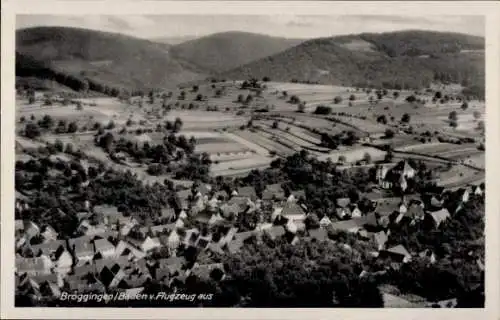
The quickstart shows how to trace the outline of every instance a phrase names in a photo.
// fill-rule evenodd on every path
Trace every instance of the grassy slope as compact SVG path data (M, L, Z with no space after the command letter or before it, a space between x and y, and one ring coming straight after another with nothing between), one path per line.
M124 87L130 89L173 86L177 83L205 77L204 72L183 60L173 58L169 52L170 45L162 44L118 34L74 28L56 27L38 27L16 31L16 51L19 56L32 58L37 63L53 70L81 78L88 78L103 84L115 87ZM26 63L18 64L17 74L23 74Z
M171 48L172 55L182 58L205 69L217 72L229 70L250 62L256 60L281 52L303 42L304 40L273 37L257 34L242 32L225 32L207 36L182 43Z
M382 86L384 82L390 84L399 83L417 87L428 85L437 75L450 81L459 82L484 86L484 53L468 54L460 53L460 49L484 49L484 39L460 34L417 31L406 31L380 34L366 34L316 39L310 40L280 53L259 60L223 73L224 77L237 79L268 76L277 81L303 80L316 81L323 83L350 85L372 84L376 86ZM352 42L366 43L366 48L360 49L347 46ZM425 58L420 55L431 55Z

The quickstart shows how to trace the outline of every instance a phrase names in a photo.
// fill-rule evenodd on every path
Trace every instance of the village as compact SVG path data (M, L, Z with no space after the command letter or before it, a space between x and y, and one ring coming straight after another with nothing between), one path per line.
M162 208L155 219L142 224L130 215L124 215L114 206L85 203L86 210L78 213L78 227L72 238L62 239L50 224L40 225L31 221L16 220L16 286L19 293L36 301L56 301L62 293L121 293L133 297L153 283L163 283L175 291L181 289L189 276L220 282L226 280L226 268L218 257L228 254L237 254L248 241L280 240L294 245L304 240L322 242L335 241L329 238L329 232L345 232L369 243L372 249L371 256L390 261L385 268L399 269L403 264L411 264L414 257L425 258L431 264L437 262L433 251L412 252L400 244L386 245L392 229L403 224L424 224L436 229L444 222L460 212L463 206L471 199L484 197L484 184L451 190L440 188L425 194L405 194L407 183L415 177L417 171L404 160L392 168L382 166L377 170L375 191L362 195L372 203L369 211L347 198L335 198L335 216L318 218L305 204L305 190L296 190L285 193L280 184L267 185L259 198L254 187L246 186L229 191L213 190L209 184L199 183L189 189L178 191L175 206ZM409 302L385 292L383 301L408 307L423 306L423 302ZM255 222L242 230L237 216L256 215ZM398 197L380 197L380 190L396 190L400 190ZM18 197L16 207L19 212L29 208L29 204ZM456 306L456 299L437 303L445 307ZM484 261L477 257L477 263L484 271ZM454 201L454 211L449 212L450 204L446 201ZM362 271L358 277L366 277L370 272Z

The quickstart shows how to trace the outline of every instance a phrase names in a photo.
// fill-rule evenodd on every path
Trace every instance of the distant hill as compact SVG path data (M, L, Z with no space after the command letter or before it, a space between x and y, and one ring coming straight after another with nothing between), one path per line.
M267 76L276 81L306 81L353 86L398 87L420 88L427 86L433 81L456 82L468 86L479 86L484 92L485 73L484 48L484 38L460 34L422 31L403 31L398 32L375 34L362 34L309 40L297 46L271 56L263 58L223 73L219 76L231 79L260 78Z
M176 45L189 41L193 40L198 38L199 37L192 35L194 36L189 36L169 37L162 37L149 39L154 42L162 43L170 45Z
M171 53L174 57L181 58L194 64L202 68L215 72L226 71L259 59L276 54L299 44L303 42L303 39L289 39L251 33L233 31L229 32L219 33L188 41L171 47Z
M141 89L171 87L181 82L190 81L207 77L205 71L179 58L172 57L169 51L169 45L118 34L83 29L62 27L35 27L16 31L16 77L23 77L48 78L76 89L85 78L90 82L90 88L99 91L108 91L112 88L134 90Z

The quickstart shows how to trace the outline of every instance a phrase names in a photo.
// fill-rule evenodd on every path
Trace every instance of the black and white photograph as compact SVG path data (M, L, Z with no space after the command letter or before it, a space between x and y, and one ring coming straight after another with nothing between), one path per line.
M327 12L320 14L182 14L113 14L16 14L15 23L15 99L13 106L13 199L1 199L12 202L12 275L14 308L485 308L486 232L486 128L489 120L486 104L486 19L484 15L362 15Z

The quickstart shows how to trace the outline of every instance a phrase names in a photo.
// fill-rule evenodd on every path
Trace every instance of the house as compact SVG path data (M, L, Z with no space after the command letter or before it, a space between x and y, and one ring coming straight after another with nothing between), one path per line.
M386 179L387 175L389 171L389 167L386 165L382 165L378 167L376 173L376 178L379 185L384 189L388 189L392 188L392 182Z
M154 226L151 227L150 230L153 235L154 236L158 236L162 234L168 234L173 230L175 229L175 223L171 223L171 224L158 225Z
M176 230L172 230L168 236L166 245L170 250L174 250L177 249L180 243L180 237L177 231Z
M357 205L358 204L355 204L350 208L351 212L350 214L351 218L358 218L362 217L363 214Z
M384 308L420 308L423 307L419 304L412 302L401 297L393 294L383 292L382 295L384 306Z
M308 230L308 234L310 238L320 242L328 240L328 235L327 231L323 228L319 228L315 229L312 229Z
M423 259L428 259L428 261L432 264L436 262L436 258L434 252L431 251L433 250L428 249L419 253L419 257Z
M128 242L121 240L116 247L115 252L115 257L118 258L124 256L128 257L131 259L138 260L144 258L146 254L142 251L134 246Z
M138 224L137 220L132 218L124 224L122 225L119 231L122 236L128 236L130 232L134 227L138 225Z
M422 206L415 204L411 204L404 215L404 217L408 218L413 223L420 221L423 221L425 217L425 212Z
M57 272L62 274L66 274L70 272L73 265L73 258L71 254L66 248L61 246L55 253L53 257L52 261L54 261L54 267L56 268Z
M255 201L257 199L257 195L254 187L250 186L245 186L247 187L241 187L237 189L237 193L238 197L241 197L250 199L253 201Z
M50 225L47 225L42 228L41 235L43 238L45 243L46 242L57 240L58 234Z
M461 188L456 191L457 196L460 200L463 203L467 203L470 197L470 193L468 189L462 188Z
M298 200L303 199L305 200L306 199L306 195L305 190L294 190L290 192L290 195L293 196L294 199L298 201Z
M228 203L224 204L220 207L220 211L222 212L222 216L227 219L229 219L232 217L237 217L238 215L241 211L240 206L237 204L226 204Z
M293 203L287 202L283 207L280 214L283 217L289 220L296 221L301 221L305 220L306 216L305 212L304 207L296 203Z
M483 188L479 185L477 185L473 187L473 194L479 196L483 195Z
M265 189L262 194L262 200L267 201L273 201L271 200L277 201L281 201L285 200L285 193L281 186L281 184L270 184L272 185L267 185Z
M377 250L380 251L384 249L385 247L385 245L388 240L388 236L386 232L384 231L380 231L378 232L373 234L373 239L375 243Z
M438 211L429 212L429 215L432 220L431 220L434 224L437 229L440 225L442 223L447 220L451 216L449 212L446 208L444 208Z
M225 245L233 239L237 233L238 229L239 228L233 227L231 227L224 236L221 237L218 243L219 243L219 245L223 247Z
M75 263L77 265L83 264L93 259L95 252L90 238L86 236L82 236L82 237L70 239L68 241L69 248L73 254Z
M102 259L106 259L111 258L115 256L115 246L107 240L105 239L98 239L94 240L94 248L95 253L99 255Z
M332 221L328 218L329 217L325 215L319 222L320 226L323 228L325 228L332 224Z
M179 257L168 257L170 258L162 259L158 260L153 272L155 280L161 281L166 279L170 279L172 277L181 273L182 269L186 262L185 258Z
M206 249L211 242L211 236L199 236L194 245L196 247L203 250Z
M456 308L458 304L458 300L455 298L452 299L444 300L427 304L427 307L436 308Z
M15 228L15 234L16 236L21 234L24 230L24 224L23 220L17 219L16 219L14 224Z
M378 202L374 212L380 216L389 216L395 213L400 213L401 206L401 202L400 199L396 198L392 198L390 199L385 199L382 201Z
M141 250L144 252L148 252L161 247L162 246L158 238L152 238L148 236L143 242L140 246Z
M120 218L123 218L123 214L119 212L116 206L104 205L97 205L99 206L94 206L93 210L97 217L98 217L98 221L103 223L107 225L116 225Z
M200 232L197 228L187 229L183 240L183 241L185 245L189 246L190 245L194 245L196 242L200 234Z
M31 221L24 221L24 236L25 236L27 240L29 240L34 237L39 235L40 233L40 228L38 225Z
M19 274L26 274L34 276L50 274L53 264L49 257L42 255L43 256L32 258L28 258L16 257L15 262L15 271Z
M66 242L63 240L55 240L35 245L31 245L32 253L33 251L34 256L45 255L49 257L51 257L55 254L58 249L62 247L66 250Z
M176 216L175 213L175 209L170 207L168 208L162 208L160 211L159 219L163 222L165 223L169 223L175 221Z
M362 229L366 219L364 217L362 218L356 218L348 220L341 221L335 222L330 225L331 230L350 232L351 233L357 233Z
M286 231L284 227L282 226L274 226L265 230L264 229L264 233L269 236L272 240L274 240L284 235L285 235Z
M224 267L222 263L216 263L199 265L196 262L192 269L187 272L188 275L193 275L203 280L214 279L212 280L219 281L224 278Z
M206 248L208 251L214 254L219 255L224 255L224 251L219 243L210 242Z
M413 179L416 174L416 170L412 168L408 162L408 161L405 160L397 164L392 170L395 174L403 176L406 179Z
M407 263L411 261L411 254L407 251L405 247L401 245L398 245L385 250L381 251L379 256L382 257L387 257L394 261L394 262L401 263Z
M175 194L177 195L176 199L178 200L176 205L178 210L187 210L189 206L190 201L192 197L192 192L190 189L187 189L179 191Z

